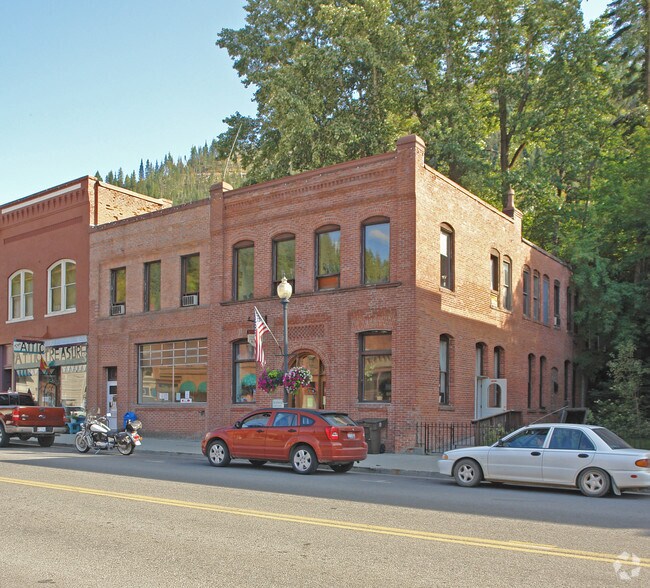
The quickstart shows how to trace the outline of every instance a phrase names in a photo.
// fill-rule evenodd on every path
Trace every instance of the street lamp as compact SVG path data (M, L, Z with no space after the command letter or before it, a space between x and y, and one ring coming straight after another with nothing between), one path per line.
M283 319L284 349L283 353L284 365L284 373L288 373L288 324L287 313L289 300L292 294L292 286L287 280L284 274L282 280L277 287L277 293L283 306ZM288 395L286 386L284 386L284 396L283 401L286 408L288 405Z

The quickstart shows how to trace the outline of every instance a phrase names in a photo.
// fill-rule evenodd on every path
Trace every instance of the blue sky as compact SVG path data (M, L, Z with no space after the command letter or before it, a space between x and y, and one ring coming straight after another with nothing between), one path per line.
M214 45L221 28L238 28L244 24L244 0L45 0L0 0L0 205L81 176L123 168L126 174L138 168L140 159L161 160L167 152L175 157L189 155L190 147L208 142L224 130L223 119L236 111L254 115L253 91L242 86L227 53ZM586 21L594 18L604 11L607 0L582 0Z

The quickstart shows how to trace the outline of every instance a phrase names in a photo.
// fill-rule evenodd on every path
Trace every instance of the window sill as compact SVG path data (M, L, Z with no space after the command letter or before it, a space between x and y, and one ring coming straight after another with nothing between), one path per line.
M455 407L453 405L443 404L439 404L438 409L441 411L449 412L453 412L455 411Z
M76 313L76 307L74 308L61 311L49 312L45 315L45 318L49 318L54 317L71 314Z
M31 317L23 317L10 319L6 321L6 324L9 324L23 322L33 320L34 316L29 316Z

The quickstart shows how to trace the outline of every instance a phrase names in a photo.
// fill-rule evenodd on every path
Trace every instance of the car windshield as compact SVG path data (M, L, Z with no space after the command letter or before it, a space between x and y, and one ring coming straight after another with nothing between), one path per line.
M603 428L594 428L593 431L596 434L613 450L622 449L627 449L632 447L617 435L611 431L607 429Z
M356 423L350 418L345 414L321 414L322 418L329 424L333 426L354 426Z

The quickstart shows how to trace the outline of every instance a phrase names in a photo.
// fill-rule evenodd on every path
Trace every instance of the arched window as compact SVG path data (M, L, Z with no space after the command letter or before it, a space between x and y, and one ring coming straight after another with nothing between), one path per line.
M233 298L236 300L247 300L253 298L254 286L254 244L250 241L244 241L235 245L233 252Z
M439 403L442 405L450 405L450 364L451 342L451 337L448 335L441 335L439 345L439 363L440 375L439 380L440 384L439 389Z
M12 275L9 279L9 289L8 320L20 320L33 318L33 273L28 270L19 270Z
M444 224L440 228L440 286L453 291L455 286L454 281L455 266L454 251L454 232L450 225Z
M502 278L501 287L502 291L501 302L504 309L508 310L512 310L512 264L511 260L508 256L504 256L502 260Z
M340 288L340 227L333 225L322 227L316 231L315 247L316 253L316 290L323 290Z
M531 274L529 266L524 266L523 271L523 314L525 318L530 318L531 314Z
M480 342L476 344L476 349L475 366L476 376L486 376L486 370L485 359L487 347L484 343Z
M71 260L61 260L49 268L48 273L48 314L71 312L76 310L76 263Z
M386 283L390 282L390 223L388 219L383 218L366 220L363 226L363 255L362 259L363 273L363 283L367 285Z
M550 319L550 280L548 276L544 274L543 279L543 285L542 308L543 312L542 313L543 322L545 325L549 325Z
M295 293L295 234L284 234L273 238L273 249L272 253L273 257L273 274L272 295L276 295L277 287L285 275L287 280L291 284L293 292Z
M533 277L533 320L538 321L540 320L540 276L538 272L534 270Z
M503 378L505 377L505 356L504 349L498 345L494 350L494 368L493 372L496 379Z
M534 380L535 358L534 354L528 354L528 367L527 390L527 406L530 410L532 408L533 400Z

